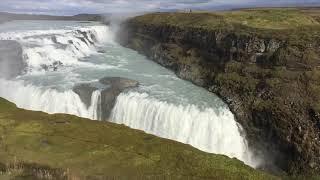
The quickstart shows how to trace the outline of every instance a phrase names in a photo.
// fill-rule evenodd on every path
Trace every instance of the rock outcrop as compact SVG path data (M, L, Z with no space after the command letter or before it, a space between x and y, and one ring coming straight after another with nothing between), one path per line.
M119 77L105 77L101 79L100 78L99 82L95 83L82 84L76 85L73 89L74 92L78 94L83 103L88 107L92 106L91 105L91 101L92 95L94 91L100 91L100 105L101 109L98 110L100 115L100 119L103 120L108 120L109 117L115 103L116 99L119 94L127 89L133 88L138 86L139 84L137 81Z
M26 64L23 59L22 52L22 48L20 44L18 42L9 40L0 40L0 78L12 78L22 74L26 67Z
M73 87L73 91L77 94L78 94L81 100L87 107L87 108L91 106L91 100L93 92L99 89L100 88L95 87L91 84L78 84Z
M122 92L127 89L133 88L138 86L140 84L136 81L124 78L114 77L108 78L110 77L106 77L99 80L100 83L110 87L105 89L101 91L101 113L102 119L110 118L109 117L110 115L115 103L117 96Z
M160 13L150 14L133 18L123 23L119 35L119 42L123 45L138 51L158 63L172 70L180 77L190 81L215 93L228 103L230 108L234 113L237 119L245 129L251 146L266 155L268 160L274 160L278 167L290 174L320 174L320 72L319 68L320 60L320 40L318 34L320 28L317 22L310 17L297 11L275 10L262 10L256 12L252 11L251 14L256 13L257 17L248 17L246 12L239 12L239 17L233 17L232 13L219 14L215 15L211 13ZM291 27L287 27L291 20L283 18L282 13L286 14L286 18L297 17L303 19L310 20L310 25L295 25ZM259 27L254 18L260 18L259 22L264 18L266 23ZM238 22L234 22L234 18L242 19ZM280 19L284 19L284 23L276 21ZM244 19L247 25L243 25Z

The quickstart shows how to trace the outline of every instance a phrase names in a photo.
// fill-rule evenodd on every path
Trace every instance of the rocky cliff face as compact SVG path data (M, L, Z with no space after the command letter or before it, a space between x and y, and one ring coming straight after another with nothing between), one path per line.
M212 29L197 27L187 27L164 24L156 24L141 20L141 16L124 22L119 35L119 42L123 45L138 51L160 64L174 71L178 76L217 94L226 101L238 120L246 130L251 146L266 152L275 159L275 163L282 169L291 174L299 174L320 173L320 83L320 72L318 68L320 60L320 44L319 38L306 36L302 31L294 30L287 32L280 30L273 30L271 34L264 32L259 34L257 29L248 30L243 27L235 28L218 28ZM286 35L293 32L294 36Z

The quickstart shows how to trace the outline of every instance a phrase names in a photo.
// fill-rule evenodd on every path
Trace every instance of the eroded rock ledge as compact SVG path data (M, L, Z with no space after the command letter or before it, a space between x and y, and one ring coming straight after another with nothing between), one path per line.
M258 10L250 12L256 17L247 17L247 12L232 12L239 15L224 13L220 14L206 13L157 13L140 16L130 19L123 24L119 33L119 41L122 45L134 49L160 64L174 71L179 77L188 80L217 94L226 101L238 120L246 130L251 146L262 150L273 158L278 167L291 174L320 174L320 71L318 67L320 62L319 23L307 13L297 10L279 10ZM288 24L295 16L305 20L297 20L295 25ZM260 27L255 18L260 18L258 22L262 21L267 22ZM242 21L234 21L235 17ZM310 24L303 24L310 21Z
M82 84L76 85L73 89L74 92L78 94L83 103L88 107L90 107L92 102L92 95L94 91L100 91L101 97L99 104L100 102L100 109L98 109L99 117L102 120L108 120L109 117L116 100L117 96L122 92L128 89L136 87L139 85L139 82L130 79L118 77L105 77L99 80L99 82Z

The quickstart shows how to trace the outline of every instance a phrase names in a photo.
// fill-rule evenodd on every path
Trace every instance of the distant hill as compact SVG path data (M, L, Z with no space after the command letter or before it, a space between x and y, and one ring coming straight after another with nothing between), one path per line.
M96 21L107 22L106 17L111 16L107 14L104 15L96 14L80 14L72 16L59 16L43 15L39 15L21 14L17 14L2 12L0 12L0 23L13 20L51 20L76 21Z

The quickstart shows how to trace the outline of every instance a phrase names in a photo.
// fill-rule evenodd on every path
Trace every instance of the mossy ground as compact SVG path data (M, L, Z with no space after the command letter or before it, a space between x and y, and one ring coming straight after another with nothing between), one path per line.
M57 176L64 179L72 178L89 179L99 178L128 179L239 179L276 179L275 177L253 169L245 165L240 161L223 156L206 153L200 151L187 145L149 135L137 130L133 130L125 126L88 120L69 115L58 114L56 115L49 115L45 113L28 111L16 108L14 104L0 98L0 164L1 178L29 178L31 179Z

